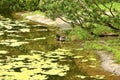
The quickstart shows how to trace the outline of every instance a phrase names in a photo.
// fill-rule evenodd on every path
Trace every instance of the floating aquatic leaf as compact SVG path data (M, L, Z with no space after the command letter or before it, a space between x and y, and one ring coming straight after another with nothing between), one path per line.
M35 31L48 31L48 29L38 29Z
M72 50L64 49L60 49L60 48L55 51L58 51L69 52Z
M4 61L0 61L0 79L5 80L44 80L48 79L47 75L53 75L64 76L66 75L68 70L70 69L68 65L59 64L59 60L66 60L67 55L68 56L72 56L74 54L71 54L71 50L61 49L57 49L54 51L48 52L46 53L42 51L36 50L33 48L34 49L29 52L33 54L27 55L22 55L8 56L4 58L7 58L2 60ZM30 32L31 26L27 25L23 22L17 21L11 21L10 19L6 19L0 23L1 28L0 26L1 32L0 30L0 35L6 35L4 36L6 40L2 40L1 39L0 44L4 45L8 46L6 47L11 46L9 51L14 51L18 53L20 52L15 50L20 49L20 48L18 47L24 44L27 44L32 41L28 41L30 42L24 41L25 39L26 40L24 35L20 36L22 34L24 34L20 32ZM33 34L32 36L34 36L38 38L36 38L30 39L29 40L37 41L43 39L43 40L47 38L48 37L38 37L39 36ZM47 31L49 29L40 29L40 27L39 30L37 28L36 31ZM8 52L2 52L1 54L7 54ZM31 35L30 34L30 37L32 38ZM22 41L18 41L20 40L24 40ZM21 37L20 39L18 38ZM10 52L11 53L13 52Z
M42 75L38 74L40 75L35 75L31 78L29 79L32 80L46 80L47 78L47 76L46 75Z
M74 50L82 51L84 49L82 48L79 48L77 49Z
M88 76L81 75L77 75L76 77L83 79L84 79Z
M22 36L14 34L10 34L7 36L16 37L20 37Z
M17 42L17 40L15 39L9 39L5 40L1 40L1 43L6 43L4 42L9 43Z
M40 38L36 38L32 39L33 41L42 40L46 39L46 37L42 37Z
M22 32L30 32L30 29L28 28L24 28L19 30Z
M31 50L30 53L40 53L44 54L46 52L34 50Z
M63 77L65 74L65 72L62 72L62 70L58 68L59 69L55 68L57 69L52 69L47 71L43 71L42 73L48 75L60 75L61 73L61 77L63 73L64 74Z
M105 77L105 75L96 75L95 78L98 79L104 79Z
M88 62L88 60L86 59L82 59L81 63L82 62Z
M12 26L8 25L6 25L5 28L8 29L12 29Z
M12 43L8 46L15 47L20 46L24 44L28 44L30 42L14 42Z
M2 50L1 52L0 50L0 54L7 54L8 52L9 51Z
M83 58L85 56L75 56L72 58Z
M5 34L4 33L4 32L1 31L0 34L0 36Z
M97 67L94 65L89 65L89 67L93 68Z
M3 45L7 45L7 47L10 43L5 42L1 42L0 44Z
M60 73L57 75L61 76L65 76L67 74L65 73Z
M29 69L25 68L21 68L22 73L23 71L27 71Z
M5 32L10 33L19 33L19 31L15 30L5 30Z
M5 70L12 68L12 66L10 65L3 65L1 66L0 67Z
M96 58L90 57L89 60L94 61L96 61Z

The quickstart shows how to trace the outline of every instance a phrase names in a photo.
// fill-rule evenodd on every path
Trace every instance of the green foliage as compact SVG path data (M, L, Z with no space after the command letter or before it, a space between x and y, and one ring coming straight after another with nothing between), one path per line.
M99 40L90 42L86 42L84 45L84 49L87 50L91 49L90 50L92 49L97 50L103 50L107 51L111 53L113 53L114 57L114 59L117 60L115 61L120 63L120 55L119 48L120 48L118 44L119 40L113 39L115 40L108 40L105 44L104 42L102 43L99 42Z
M102 25L94 24L94 28L92 30L96 35L103 34L105 34L113 32L114 31L110 28L106 26Z
M4 12L8 12L9 10L9 12L18 11L33 10L37 9L39 4L39 1L41 0L1 0L0 3L0 10L1 14L4 10Z
M118 49L118 48L111 46L113 47L108 46L104 46L104 48L108 51L113 53L114 55L114 59L117 61L115 62L120 62L120 53Z
M97 0L41 0L40 9L45 12L47 16L51 17L53 19L60 17L64 17L69 20L71 20L72 23L76 25L78 25L84 28L92 27L91 25L95 24L100 25L102 25L104 27L109 26L105 24L109 23L112 24L114 27L119 29L120 27L120 19L119 21L120 17L120 11L118 10L116 9L118 9L116 5L120 4L118 0L101 0L103 1ZM87 23L87 27L86 25Z
M72 41L73 40L82 40L90 38L90 37L89 33L85 30L78 26L76 26L69 34L69 35Z
M84 45L84 49L90 49L99 50L103 50L104 48L103 49L103 44L98 43L97 41L92 41L94 42L86 42Z
M37 14L46 15L44 13L39 10L35 10L33 13L33 14Z

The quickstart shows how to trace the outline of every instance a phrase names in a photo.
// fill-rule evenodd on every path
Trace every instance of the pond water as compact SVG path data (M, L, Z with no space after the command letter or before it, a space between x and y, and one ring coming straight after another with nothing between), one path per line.
M105 75L99 75L91 76L85 71L87 70L82 70L82 66L83 67L87 65L83 63L89 62L88 61L88 59L86 59L84 54L80 56L73 54L73 51L69 49L62 47L56 42L55 37L55 31L50 31L45 27L38 24L30 24L30 25L23 21L18 20L14 20L0 16L0 80L105 80ZM89 60L93 61L93 63L97 60L93 57L89 57ZM92 68L97 67L94 65L92 65L88 67L89 71L93 69L89 69L90 67Z

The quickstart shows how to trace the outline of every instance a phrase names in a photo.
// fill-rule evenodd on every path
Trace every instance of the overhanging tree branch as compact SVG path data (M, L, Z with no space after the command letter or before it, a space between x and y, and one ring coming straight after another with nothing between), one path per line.
M107 6L103 3L102 5L109 10L109 11L112 16L112 17L116 17L115 16L112 11L113 3L114 2L111 2L110 7Z
M82 27L83 29L82 23L77 23L70 21L68 21L62 18L63 17L58 17L58 18L71 25L77 25Z
M111 16L105 13L94 0L93 2L95 5L101 12L102 13L107 16L111 17Z
M115 27L111 24L110 23L106 23L106 25L112 29L116 30L120 30L120 29Z

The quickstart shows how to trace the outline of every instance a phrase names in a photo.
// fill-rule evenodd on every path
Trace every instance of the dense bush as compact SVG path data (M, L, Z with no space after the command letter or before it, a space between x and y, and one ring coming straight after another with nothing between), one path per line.
M19 11L23 11L28 10L26 11L30 10L34 10L37 9L39 4L40 0L0 0L0 10L1 14L2 12L6 12L10 11L8 12Z
M97 26L92 25L95 24L103 26L101 27L106 27L116 30L120 30L120 19L119 21L120 17L120 10L118 6L115 5L120 4L118 0L41 0L40 6L41 10L45 12L47 16L53 18L51 19L60 18L65 17L65 18L70 20L72 24L79 26L82 28L86 29L88 30L89 28L89 31L95 27L96 28Z

